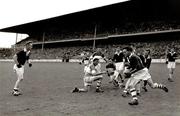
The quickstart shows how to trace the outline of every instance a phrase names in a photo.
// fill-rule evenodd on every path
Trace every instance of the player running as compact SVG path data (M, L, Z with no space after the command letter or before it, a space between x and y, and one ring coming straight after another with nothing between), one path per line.
M132 48L130 47L125 47L123 50L123 52L127 58L127 59L129 63L129 67L127 68L131 71L129 73L130 77L128 81L129 81L129 85L128 86L130 90L130 92L133 98L132 101L129 102L129 105L138 105L137 91L136 91L135 87L137 84L138 83L142 80L147 80L147 82L151 88L156 88L164 90L166 92L168 92L168 90L166 86L161 84L155 83L153 81L150 74L149 74L148 70L142 63L141 59L135 54L134 53ZM122 93L125 94L127 93Z
M93 63L89 65L88 66L84 71L84 79L83 77L84 83L84 88L79 88L75 87L72 91L72 93L77 92L87 92L91 86L92 84L92 82L97 81L96 92L103 92L103 90L101 88L101 82L103 78L103 74L107 74L107 72L105 71L101 72L101 68L99 63L99 59L98 58L94 58L93 61Z
M32 50L32 42L27 42L25 45L24 49L16 53L13 57L13 59L15 63L13 69L17 76L17 80L14 86L13 93L14 97L15 96L21 95L21 93L19 89L20 82L23 80L24 76L24 66L26 62L27 61L29 65L30 68L32 65L29 59L30 53L31 48Z

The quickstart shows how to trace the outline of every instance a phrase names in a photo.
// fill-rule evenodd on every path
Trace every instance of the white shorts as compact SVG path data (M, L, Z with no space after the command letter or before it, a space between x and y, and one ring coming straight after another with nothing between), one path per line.
M136 72L131 75L131 78L134 78L140 80L147 80L151 78L151 77L150 73L149 73L147 68L143 68L143 69Z
M91 86L92 84L92 82L96 81L104 76L100 75L98 76L88 76L84 77L84 86Z
M168 62L167 67L168 68L175 68L176 67L176 63L174 62Z
M117 71L122 72L124 69L124 62L117 62L119 63L115 63L116 69Z
M13 69L16 74L17 74L17 78L19 79L23 79L24 70L24 66L22 65L21 69L20 67L19 69L15 63Z
M111 81L114 80L118 80L119 73L115 70L113 75L110 75L110 79Z

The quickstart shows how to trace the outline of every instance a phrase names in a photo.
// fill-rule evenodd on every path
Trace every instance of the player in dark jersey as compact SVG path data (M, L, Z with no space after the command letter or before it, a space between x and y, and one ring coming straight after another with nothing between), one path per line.
M108 63L106 66L107 73L110 78L110 83L114 83L112 84L116 87L121 87L121 84L123 83L121 83L118 70L117 71L116 66L110 57Z
M146 49L143 54L143 51L142 53L138 53L138 55L140 58L144 66L149 70L151 64L152 58L151 60L150 49ZM148 91L146 87L147 85L147 81L146 80L142 81L144 82L142 89L144 89L145 93L146 92ZM140 87L139 89L140 85L138 88L139 88L138 92L139 92L140 95Z
M112 59L115 64L116 68L117 73L118 72L121 79L121 83L122 81L121 85L123 86L124 79L123 75L124 67L124 63L125 59L124 61L124 55L122 51L121 51L119 47L116 49L115 55L114 53L113 59Z
M169 70L169 76L168 80L171 82L173 82L173 74L176 66L176 62L175 61L177 57L177 53L173 50L175 49L173 47L167 55L166 58L167 67Z
M24 66L26 62L27 61L29 65L30 68L32 65L29 59L30 53L31 48L32 50L32 42L27 42L25 45L24 49L16 53L13 57L13 59L15 63L13 68L15 73L16 73L17 77L17 80L14 86L13 93L14 97L15 96L21 95L19 88L19 85L21 81L22 81L24 77L23 78L24 72Z
M145 51L144 58L144 63L143 63L145 67L149 70L149 67L150 69L152 59L150 53L150 49L146 49ZM147 81L145 79L144 84L142 88L144 89L145 93L146 92L148 91L146 87L147 85Z
M129 86L128 84L130 91L130 92L133 98L132 101L129 102L129 105L138 105L137 91L136 91L135 87L137 84L138 83L142 80L147 80L147 81L150 86L150 87L155 88L162 89L166 92L168 92L168 90L166 86L161 84L154 83L152 79L150 74L149 73L147 68L143 65L141 60L137 55L133 53L133 49L130 47L125 47L123 50L123 52L127 58L127 59L129 63L129 67L127 68L131 71L129 71L129 75L131 75L129 79ZM122 93L125 94L127 93Z

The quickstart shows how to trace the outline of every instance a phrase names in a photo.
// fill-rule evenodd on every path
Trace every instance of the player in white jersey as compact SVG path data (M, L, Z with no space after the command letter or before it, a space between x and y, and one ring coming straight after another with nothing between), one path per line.
M86 69L84 71L84 79L83 77L84 84L84 88L79 88L75 87L72 91L73 93L76 92L87 92L91 86L94 81L97 81L96 92L103 92L103 90L101 88L101 82L103 78L103 74L107 74L107 72L105 71L101 71L101 67L99 63L99 59L98 58L94 58L93 61L93 63L88 65Z

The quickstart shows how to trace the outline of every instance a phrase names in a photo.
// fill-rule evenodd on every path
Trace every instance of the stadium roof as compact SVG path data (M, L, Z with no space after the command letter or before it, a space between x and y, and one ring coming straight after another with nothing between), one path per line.
M130 0L132 1L128 1L97 8L92 9L83 11L60 16L47 19L33 22L15 26L2 29L0 29L1 32L5 32L24 33L28 34L35 33L39 33L47 31L49 27L53 27L57 26L62 28L67 27L72 28L75 26L77 27L78 25L85 24L92 24L101 23L108 24L116 22L121 21L127 18L127 17L133 20L134 19L138 20L139 19L146 19L163 16L164 17L177 17L180 12L179 11L180 6L179 1L177 4L177 0Z

